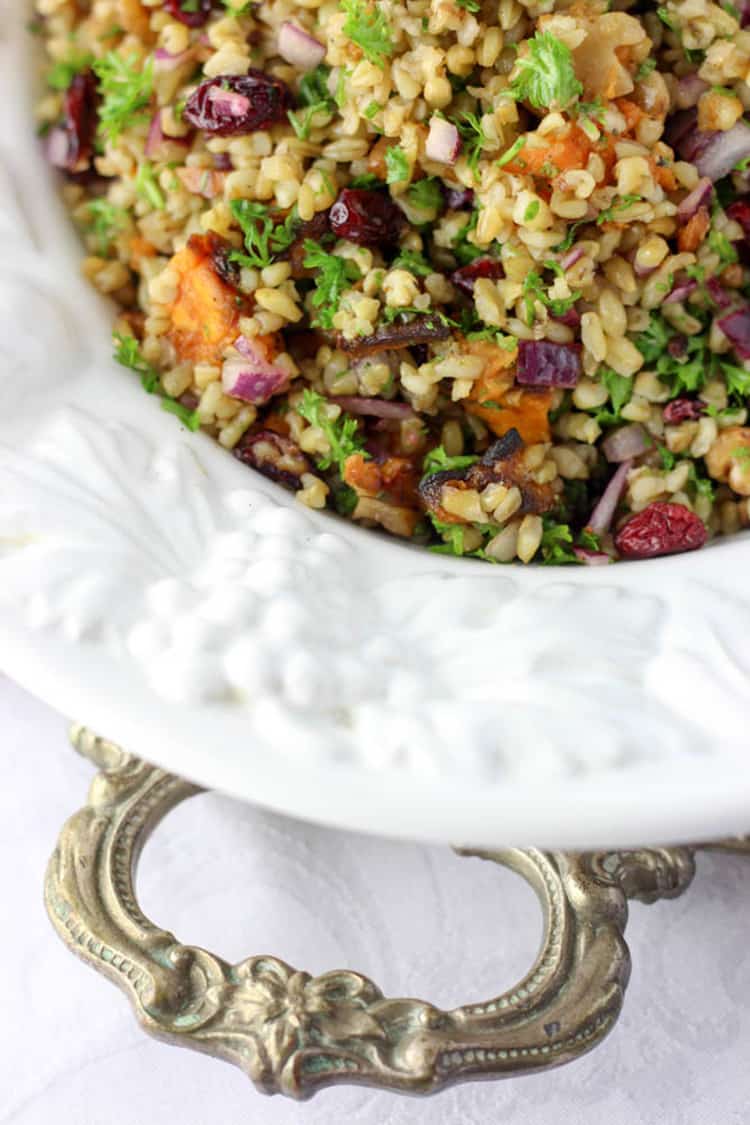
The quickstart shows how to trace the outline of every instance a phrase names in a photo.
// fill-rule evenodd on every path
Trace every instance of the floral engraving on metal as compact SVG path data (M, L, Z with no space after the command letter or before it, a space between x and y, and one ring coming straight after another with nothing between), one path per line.
M679 895L690 885L694 870L693 849L683 847L577 854L530 850L462 851L512 868L531 884L544 907L545 931L540 954L525 979L504 995L446 1012L420 1000L387 998L372 981L353 971L333 971L314 978L271 956L252 957L234 966L205 950L185 945L146 918L138 906L134 885L136 862L148 834L174 805L200 791L195 786L145 763L79 726L71 731L75 747L101 767L91 786L88 803L65 824L46 876L46 905L54 926L67 946L125 990L144 1029L157 1037L220 1057L242 1068L262 1092L303 1099L332 1083L359 1083L411 1094L431 1094L450 1084L471 1079L523 1075L571 1061L601 1042L618 1018L631 966L624 938L628 897L648 902Z

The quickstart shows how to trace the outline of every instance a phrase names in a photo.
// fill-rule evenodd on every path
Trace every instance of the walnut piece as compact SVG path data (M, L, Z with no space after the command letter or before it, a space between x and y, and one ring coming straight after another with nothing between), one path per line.
M739 495L750 496L750 427L732 426L722 431L712 445L705 457L706 464L710 477L722 483L727 483Z

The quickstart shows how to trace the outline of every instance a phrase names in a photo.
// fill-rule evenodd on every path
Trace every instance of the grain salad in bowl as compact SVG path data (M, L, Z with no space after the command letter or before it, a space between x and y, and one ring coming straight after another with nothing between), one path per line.
M750 8L695 0L609 9L607 3L538 4L506 0L282 0L233 6L233 0L40 0L33 29L45 43L47 88L37 112L49 160L64 176L63 194L86 243L85 275L119 306L114 353L187 427L206 429L240 461L294 491L299 500L445 552L499 562L598 564L689 551L750 524L750 271L750 47Z

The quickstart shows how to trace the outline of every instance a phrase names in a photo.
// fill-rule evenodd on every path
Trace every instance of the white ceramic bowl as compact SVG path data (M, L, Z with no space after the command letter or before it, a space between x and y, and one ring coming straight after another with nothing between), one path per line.
M0 62L0 666L40 697L149 759L199 782L303 817L376 832L488 845L593 846L696 839L746 830L750 821L750 773L747 726L750 709L750 629L746 590L750 544L744 535L689 555L600 569L496 567L422 551L306 509L203 436L188 433L110 359L110 312L79 277L80 250L33 132L31 45L22 4L5 6Z

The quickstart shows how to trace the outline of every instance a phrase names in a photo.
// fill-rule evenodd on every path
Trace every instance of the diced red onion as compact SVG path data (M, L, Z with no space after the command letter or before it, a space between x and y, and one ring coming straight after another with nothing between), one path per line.
M680 202L677 212L677 219L685 223L694 216L700 208L710 206L713 193L713 185L710 179L703 177L698 182L695 188Z
M450 187L445 189L446 204L449 210L460 210L473 207L474 198L474 191L469 188L456 188Z
M741 28L747 27L750 22L750 2L747 0L742 0L736 5L739 11L740 23Z
M195 51L194 47L190 47L179 53L173 54L163 48L156 48L154 52L154 58L157 69L165 71L173 70L193 60L195 56Z
M516 379L518 384L527 386L572 388L576 386L581 373L580 345L561 344L546 340L536 341L521 340L519 346Z
M353 396L332 396L331 401L340 406L346 412L351 414L377 417L383 419L403 419L415 417L413 409L407 403L390 401L376 398Z
M730 341L738 355L743 359L750 359L750 305L745 304L721 317L717 322L720 329Z
M744 241L750 246L750 202L746 199L737 199L726 208L726 213L729 218L741 227L743 234L737 241Z
M560 263L561 268L565 271L569 269L585 255L585 251L583 247L578 246L573 248L569 251L561 258Z
M600 535L609 530L614 515L626 487L628 474L632 466L632 461L626 461L620 465L608 483L603 494L595 506L593 510L587 526L596 534Z
M709 85L694 72L683 77L678 81L676 89L675 100L678 108L684 110L696 106L702 94L709 89Z
M289 381L289 373L281 367L268 360L265 354L251 339L241 336L235 342L235 348L242 354L225 359L222 369L222 388L228 396L256 405L261 405L269 401L272 396L286 389Z
M695 164L700 174L715 182L727 175L740 160L750 155L750 126L743 120L739 120L731 129L724 131L700 131L692 128L684 134L677 145L681 156Z
M648 433L640 423L632 423L611 432L602 443L602 449L608 461L612 463L619 463L636 458L652 447L652 441Z
M47 158L52 165L57 168L67 168L69 149L69 140L67 131L63 128L58 126L51 129L46 138L45 145Z
M611 557L604 552L599 552L580 547L574 546L573 551L576 556L584 565L593 566L607 565L613 562Z
M428 137L426 142L425 151L428 158L434 161L451 165L455 163L461 150L462 144L460 135L456 126L445 119L434 115L430 120Z
M161 110L158 110L152 117L145 145L145 153L147 157L151 158L155 157L161 145L164 141L165 137L161 127Z
M327 49L316 39L290 21L285 21L281 26L278 39L278 48L280 56L294 66L306 71L314 69L323 61Z
M200 195L207 199L213 199L222 193L224 185L225 175L215 170L192 166L187 166L176 169L176 174L186 190L192 194Z
M206 95L207 99L216 104L218 112L234 117L243 117L251 107L250 99L237 91L227 89L215 84L208 89Z
M677 282L669 294L664 299L662 305L681 302L687 299L694 291L697 287L697 281L693 279L687 279Z
M682 142L689 146L689 138L694 136L697 131L696 127L697 121L697 111L693 108L677 112L669 117L665 131L665 140L674 149L681 148Z
M718 278L714 276L710 276L705 282L706 289L707 289L711 299L718 308L725 309L730 307L733 303L734 299L721 284Z

